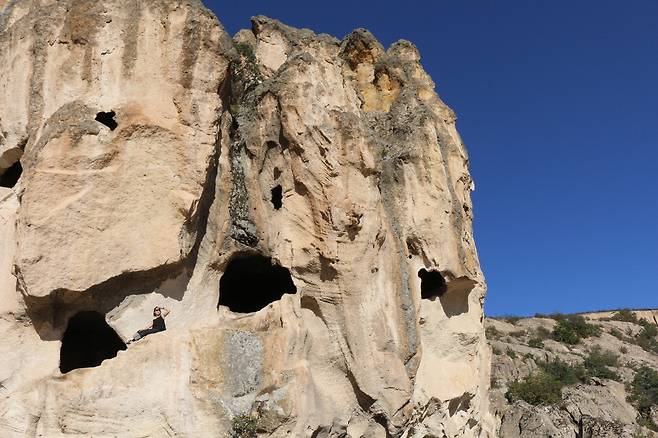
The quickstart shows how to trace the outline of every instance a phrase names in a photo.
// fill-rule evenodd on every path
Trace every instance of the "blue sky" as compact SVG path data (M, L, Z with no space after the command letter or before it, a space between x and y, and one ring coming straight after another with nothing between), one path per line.
M469 150L476 187L474 194L475 232L480 258L489 288L485 309L489 315L567 312L623 307L658 307L658 3L654 0L615 1L603 0L503 1L483 0L404 2L337 0L326 2L253 0L246 2L224 2L205 0L231 34L249 26L249 16L263 14L297 27L304 27L341 38L357 27L367 28L386 46L399 39L407 39L419 46L423 65L436 82L438 94L457 112L459 130Z

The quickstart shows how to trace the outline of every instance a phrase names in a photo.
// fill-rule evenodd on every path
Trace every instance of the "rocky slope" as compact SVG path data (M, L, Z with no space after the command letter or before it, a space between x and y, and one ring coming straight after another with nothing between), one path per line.
M636 393L633 382L644 367L658 371L658 340L655 334L658 311L634 312L603 312L582 315L588 325L600 328L592 330L595 334L580 339L573 345L565 341L573 341L568 332L555 328L569 325L550 317L494 319L488 318L485 322L488 338L493 350L491 399L493 412L497 417L499 437L658 437L658 433L651 430L658 422L658 399L654 399L642 416L638 409L638 402L626 399ZM538 393L527 382L539 382L535 377L548 374L557 375L557 380L567 382L557 400L547 401L551 386L543 383L535 385ZM568 373L552 371L546 364L555 364L556 359L570 366L576 377L569 382ZM658 374L649 390L658 397ZM515 392L515 381L524 382L525 386L517 386Z
M488 406L490 356L481 320L485 286L471 233L471 182L466 151L456 130L454 113L440 100L413 44L402 40L385 50L366 30L357 30L342 40L289 27L265 17L254 17L251 28L230 39L216 18L197 0L21 0L0 3L0 273L0 436L7 437L41 436L212 437L234 435L338 437L426 437L491 436L495 428ZM154 305L169 307L168 330L126 347L122 341L149 322Z

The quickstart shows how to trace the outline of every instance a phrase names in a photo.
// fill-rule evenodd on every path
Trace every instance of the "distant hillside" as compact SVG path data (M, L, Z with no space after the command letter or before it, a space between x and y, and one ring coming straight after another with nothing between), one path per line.
M491 384L492 410L498 422L499 437L512 437L598 437L623 438L658 437L658 311L650 309L592 312L575 315L553 315L529 318L487 318L485 322L487 336L493 352Z

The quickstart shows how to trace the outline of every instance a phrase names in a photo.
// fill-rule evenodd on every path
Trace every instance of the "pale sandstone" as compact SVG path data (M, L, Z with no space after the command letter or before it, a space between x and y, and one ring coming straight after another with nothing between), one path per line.
M401 40L386 50L365 30L357 30L342 41L289 27L265 17L254 17L252 31L240 31L237 51L212 15L196 1L97 2L36 0L11 4L0 18L0 49L11 60L0 67L0 122L4 131L2 151L20 148L24 171L8 212L2 238L16 243L16 252L0 257L1 281L10 282L8 257L12 259L19 287L5 292L16 311L5 310L3 319L17 334L2 341L2 352L21 342L21 356L5 368L14 376L0 403L2 436L225 436L235 415L251 412L265 436L492 437L495 422L488 412L489 354L481 321L485 285L473 241L468 158L451 111L438 97L413 44ZM139 342L98 366L59 374L57 351L69 318L80 310L98 310L123 339L145 325L155 304L172 308L167 331ZM297 290L254 313L240 314L218 305L218 282L236 253L260 253L289 269ZM446 284L442 296L421 300L419 270L439 271ZM113 131L93 119L98 111L114 110L118 127ZM281 185L282 208L272 208L272 188ZM38 372L22 373L24 363L38 364Z

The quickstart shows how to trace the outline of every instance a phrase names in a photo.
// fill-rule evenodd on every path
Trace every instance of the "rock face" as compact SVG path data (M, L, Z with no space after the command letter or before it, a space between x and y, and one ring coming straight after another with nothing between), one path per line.
M556 321L550 318L528 318L519 320L487 319L485 323L490 344L493 348L491 402L498 426L498 435L502 438L566 437L619 438L658 437L658 433L647 428L647 422L642 420L636 408L627 398L631 393L632 382L638 369L643 366L658 371L658 355L656 351L643 348L635 341L643 328L636 323L608 319L616 312L599 312L584 315L589 323L596 325L601 329L600 335L585 338L575 345L570 345L550 339L543 339L543 345L532 344L542 335L555 329ZM562 389L562 402L534 406L522 400L510 401L505 396L512 382L521 381L530 375L539 373L538 364L557 359L575 366L582 365L596 347L605 352L610 352L618 357L616 365L606 368L616 374L616 378L604 378L590 377ZM635 316L655 326L654 316L658 316L658 311L636 311Z
M249 416L261 436L366 437L492 436L494 422L488 413L489 355L481 321L485 287L472 237L469 162L455 126L455 115L438 97L413 44L401 40L386 50L366 30L357 30L341 41L259 16L232 40L200 1L150 0L146 1L34 0L7 2L0 19L0 173L7 188L0 188L0 322L6 334L0 344L0 435L5 436L225 436L239 431L235 418ZM169 307L168 329L125 348L111 331L126 339L149 323L154 305Z

